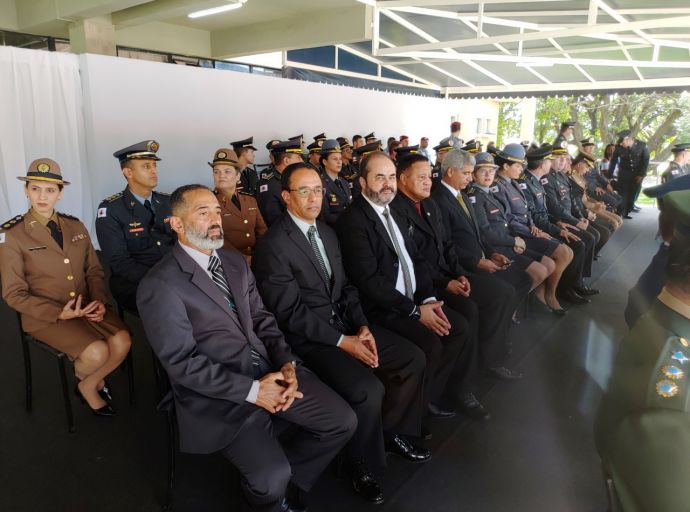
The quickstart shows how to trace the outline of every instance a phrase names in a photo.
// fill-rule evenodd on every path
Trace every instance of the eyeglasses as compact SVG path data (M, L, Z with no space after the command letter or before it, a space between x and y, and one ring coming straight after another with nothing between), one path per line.
M494 169L480 169L475 171L475 174L480 175L488 176L489 175L495 174L496 170Z
M312 188L306 187L301 187L297 189L289 189L290 192L295 192L302 198L306 198L312 193L316 196L323 196L325 193L325 189L322 187L316 187Z

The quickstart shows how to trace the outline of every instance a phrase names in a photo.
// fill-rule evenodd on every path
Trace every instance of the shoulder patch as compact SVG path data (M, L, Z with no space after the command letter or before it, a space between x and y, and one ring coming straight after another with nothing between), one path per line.
M499 188L498 185L495 185L489 188L489 190L490 192L495 193L499 192Z
M97 214L97 218L102 218L106 217L107 208L106 207L102 207L98 209Z
M103 202L113 202L119 199L124 195L122 194L124 193L120 192L116 194L115 194L104 199Z
M518 183L518 188L522 190L525 190L527 187L528 186L524 183Z
M470 202L474 204L476 203L477 199L474 195L470 196L469 197Z
M549 182L548 178L544 177L543 178L542 177L540 181L541 183L541 184L545 185L549 183Z
M17 215L17 216L7 221L2 223L0 226L2 229L6 231L18 225L22 221L23 217L23 215Z
M60 217L66 218L74 220L79 220L77 217L67 214L61 212L57 212Z
M242 189L238 189L237 192L239 194L248 196L253 197L253 195L247 191L246 191Z
M261 179L266 180L272 179L274 175L273 172L265 172L261 174Z
M267 191L268 189L268 185L266 184L264 184L259 187L259 192L261 192L262 193Z

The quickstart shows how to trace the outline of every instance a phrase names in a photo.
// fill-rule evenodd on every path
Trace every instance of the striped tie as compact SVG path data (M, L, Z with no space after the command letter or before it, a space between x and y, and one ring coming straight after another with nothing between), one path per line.
M389 208L386 206L383 212L383 216L385 217L387 224L387 228L395 249L400 265L401 270L402 270L405 294L409 299L413 299L413 295L411 276L407 262L402 252L394 227L392 219L390 217Z
M327 290L330 294L331 290L331 283L329 274L322 254L318 246L316 238L316 227L312 225L308 229L307 235L313 251L323 275L325 279Z
M213 282L219 287L233 312L237 312L237 308L235 302L231 293L221 265L220 259L214 254L212 254L209 261L208 269L211 274ZM260 354L252 348L251 353L252 363L254 367L259 367Z

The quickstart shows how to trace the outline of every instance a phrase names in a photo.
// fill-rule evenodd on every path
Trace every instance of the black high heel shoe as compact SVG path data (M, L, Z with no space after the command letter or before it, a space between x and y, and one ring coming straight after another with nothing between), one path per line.
M108 384L106 380L104 378L104 385L102 389L97 390L98 393L101 398L105 401L109 403L113 402L114 400ZM79 379L75 374L75 378L76 378L79 383L83 379Z
M74 389L75 395L80 399L81 403L86 405L91 411L95 416L102 416L107 417L116 415L114 409L108 404L107 404L97 409L92 409L80 391L77 384Z

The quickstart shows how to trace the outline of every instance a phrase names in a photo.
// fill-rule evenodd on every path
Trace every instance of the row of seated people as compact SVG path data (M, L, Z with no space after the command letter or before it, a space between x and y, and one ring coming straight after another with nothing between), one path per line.
M560 265L569 268L578 242L590 260L600 239L583 217L551 234L536 226L527 196L518 178L526 161L528 173L551 166L552 148L543 148L526 155L520 145L497 152L497 165L490 157L453 149L444 157L442 181L432 188L431 169L426 157L416 154L400 155L397 166L387 155L376 151L364 157L358 173L362 194L335 220L335 230L319 220L326 192L325 178L304 162L289 163L281 174L281 198L287 209L255 246L250 270L247 256L223 248L223 210L216 194L200 184L181 187L170 196L152 192L156 184L157 144L148 141L116 153L129 184L125 192L103 202L97 213L97 233L105 258L112 268L111 292L130 291L116 284L130 283L150 343L171 378L183 450L196 453L222 452L240 471L247 504L254 510L300 510L300 502L326 465L344 447L355 490L372 502L384 501L381 483L387 449L413 462L426 462L432 454L419 443L432 434L423 424L424 416L453 417L456 407L482 421L490 416L475 394L480 371L508 381L522 376L505 367L507 335L514 309L530 290L554 311L564 311L557 302L561 278L549 281ZM131 342L125 326L106 306L103 272L82 223L53 209L65 186L58 164L46 158L33 162L24 178L32 210L4 224L0 244L3 298L21 314L25 331L68 354L74 362L79 391L96 415L113 415L105 377L123 361ZM579 261L566 291L572 300L595 292L583 286L584 264ZM232 154L219 149L212 164L215 178L233 175ZM299 425L305 431L281 447L273 435L285 422ZM585 170L590 160L577 158L572 170ZM511 232L514 245L499 246L500 237ZM498 213L506 218L502 229L489 217ZM476 190L470 197L464 192L474 176ZM293 153L278 150L276 160L281 163ZM497 199L500 212L479 196ZM324 143L324 155L336 154L335 147ZM539 205L545 204L545 193L535 193ZM126 275L121 274L116 263L125 261ZM585 246L585 232L591 235L591 247ZM105 237L118 235L117 245ZM495 186L489 178L498 170Z

